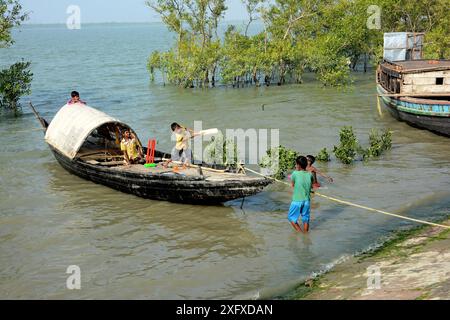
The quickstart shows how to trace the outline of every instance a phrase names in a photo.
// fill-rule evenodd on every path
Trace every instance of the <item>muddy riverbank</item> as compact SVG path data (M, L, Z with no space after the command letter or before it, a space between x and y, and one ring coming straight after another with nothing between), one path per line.
M410 230L399 232L381 246L362 254L347 259L328 272L315 278L310 278L285 297L291 299L304 299L308 300L325 299L335 300L340 299L382 299L386 300L397 299L407 300L418 299L431 299L435 300L450 299L450 230L437 227L418 227ZM449 225L450 220L446 220L443 224ZM375 279L378 275L379 282Z

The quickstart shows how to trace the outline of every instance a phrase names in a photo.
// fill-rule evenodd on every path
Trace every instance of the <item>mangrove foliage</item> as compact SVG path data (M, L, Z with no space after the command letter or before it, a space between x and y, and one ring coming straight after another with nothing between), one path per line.
M339 142L338 146L334 146L333 152L337 160L345 164L351 164L355 161L360 160L366 161L380 156L386 151L391 149L392 145L392 132L388 129L381 132L377 129L371 129L369 133L369 146L366 148L360 144L351 126L345 126L340 129L339 136ZM285 178L287 173L295 168L296 158L302 154L293 149L280 145L280 146L267 150L265 155L260 162L260 167L269 169L272 177L280 180ZM326 162L330 161L331 157L326 147L319 151L316 157L316 161Z
M0 71L0 110L6 110L11 111L17 116L20 109L20 105L19 101L21 96L31 93L31 83L33 75L29 69L30 67L30 62L20 61ZM0 50L3 50L13 44L14 40L11 35L11 29L17 26L27 19L27 14L22 12L22 6L18 0L0 0Z
M151 0L146 3L161 16L162 21L175 36L175 42L170 50L151 52L147 66L153 80L156 72L160 72L162 81L184 87L214 87L218 82L235 87L293 83L301 83L304 72L313 72L323 85L340 86L351 82L351 69L366 71L369 66L378 62L382 58L383 33L395 31L426 32L425 58L450 58L450 32L448 20L448 11L450 0L416 1L400 0L242 0L247 12L248 20L240 25L219 26L227 10L226 0ZM250 33L252 23L257 30Z

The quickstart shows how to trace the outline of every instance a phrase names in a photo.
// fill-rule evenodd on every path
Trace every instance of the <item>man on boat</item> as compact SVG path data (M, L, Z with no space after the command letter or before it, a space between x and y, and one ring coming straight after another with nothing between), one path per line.
M85 105L87 103L80 99L80 96L78 92L76 91L72 91L71 94L71 98L68 102L67 104L70 105L80 103Z
M124 131L124 136L121 142L121 150L123 151L124 155L124 161L126 165L134 164L136 163L140 163L143 158L143 155L141 147L139 146L136 138L135 135L128 130Z

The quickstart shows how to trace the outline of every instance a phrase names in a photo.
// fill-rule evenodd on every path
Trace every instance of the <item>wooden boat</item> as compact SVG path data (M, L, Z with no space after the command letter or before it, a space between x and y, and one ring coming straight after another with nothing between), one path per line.
M380 97L394 118L401 121L404 121L413 126L426 129L445 136L450 136L450 60L409 60L411 61L391 62L385 61L378 66L377 73L377 90Z
M205 163L183 170L176 170L159 166L152 168L147 168L140 164L125 165L120 147L120 133L129 130L135 134L139 144L141 143L135 132L126 124L98 110L82 104L75 105L66 105L59 110L49 125L33 108L33 110L45 130L45 139L56 159L67 171L80 177L121 191L145 198L195 204L215 204L253 195L263 190L264 187L271 183L270 179L250 176L225 167L216 166L212 167ZM159 163L165 158L170 158L170 154L155 150L155 163ZM145 146L142 151L147 152Z

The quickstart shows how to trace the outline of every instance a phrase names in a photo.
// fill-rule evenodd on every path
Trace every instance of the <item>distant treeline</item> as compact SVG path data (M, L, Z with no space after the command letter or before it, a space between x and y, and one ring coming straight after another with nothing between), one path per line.
M314 72L318 80L325 85L337 86L351 83L351 71L360 61L367 68L369 63L375 64L382 58L383 33L395 31L426 32L425 56L429 58L450 58L450 25L448 21L448 11L450 0L413 1L409 0L243 0L249 19L243 29L230 25L222 38L218 34L218 26L227 9L225 0L153 0L146 3L157 12L168 29L176 34L176 41L171 50L165 52L155 51L149 56L148 67L153 81L156 69L161 72L163 82L186 87L196 87L215 86L218 81L231 86L280 84L301 82L304 71ZM249 36L249 27L256 19L263 24L262 32Z

